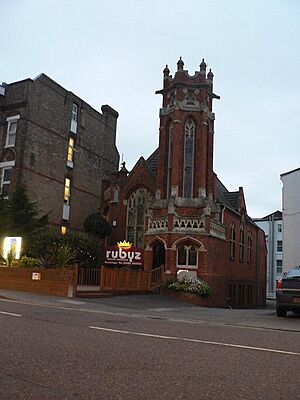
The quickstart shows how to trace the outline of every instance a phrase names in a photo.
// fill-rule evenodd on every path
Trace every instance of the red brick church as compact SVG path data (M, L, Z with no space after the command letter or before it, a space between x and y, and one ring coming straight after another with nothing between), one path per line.
M228 298L233 306L244 307L264 305L265 301L266 267L266 251L264 233L248 216L242 187L237 191L229 192L213 171L214 115L212 106L213 100L219 98L213 91L213 74L210 69L207 74L205 60L200 63L200 69L192 77L184 67L184 63L180 57L175 75L171 76L167 65L163 72L163 89L156 92L163 97L160 113L159 146L147 160L141 157L130 172L124 166L112 178L109 186L104 193L104 212L112 227L112 233L107 241L109 245L125 239L145 249L144 270L150 270L164 264L166 273L175 278L179 270L192 271L211 285L214 290L212 305L224 306Z

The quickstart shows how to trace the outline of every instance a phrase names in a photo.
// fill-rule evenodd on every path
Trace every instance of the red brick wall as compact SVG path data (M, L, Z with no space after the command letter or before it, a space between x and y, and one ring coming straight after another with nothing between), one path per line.
M52 269L30 268L16 268L0 267L0 288L4 289L28 292L67 297L72 297L76 295L77 275L77 267L73 267L72 269ZM32 280L32 273L35 272L41 273L41 280Z

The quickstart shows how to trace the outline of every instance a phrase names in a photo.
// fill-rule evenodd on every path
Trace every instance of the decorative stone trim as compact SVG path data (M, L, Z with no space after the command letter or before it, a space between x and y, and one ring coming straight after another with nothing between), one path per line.
M226 227L222 224L216 221L212 220L211 219L210 228L210 234L215 237L217 237L221 239L226 239Z
M204 232L205 230L204 223L202 219L194 218L183 218L175 217L174 220L174 231L187 231L185 230L199 231Z
M149 217L148 226L148 231L147 233L159 232L163 231L167 231L168 226L168 222L166 218L156 219L150 219Z

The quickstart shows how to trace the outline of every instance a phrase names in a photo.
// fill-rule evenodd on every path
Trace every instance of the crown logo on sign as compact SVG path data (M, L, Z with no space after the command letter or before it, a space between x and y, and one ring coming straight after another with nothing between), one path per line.
M122 242L117 242L118 249L119 248L124 250L128 250L132 247L132 243L128 242L126 242L125 240Z

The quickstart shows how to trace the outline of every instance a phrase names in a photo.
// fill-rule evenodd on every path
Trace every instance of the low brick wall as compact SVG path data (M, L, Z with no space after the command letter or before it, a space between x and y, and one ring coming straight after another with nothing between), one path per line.
M66 297L72 297L76 296L77 280L77 273L78 267L75 266L69 269L55 269L33 268L17 268L0 267L0 289L5 289L51 295ZM39 273L41 280L36 280L32 279L33 273Z
M178 300L183 301L188 303L205 307L209 307L213 306L212 300L208 297L209 298L202 297L199 295L191 293L179 292L172 291L165 288L161 288L160 293L177 299Z

